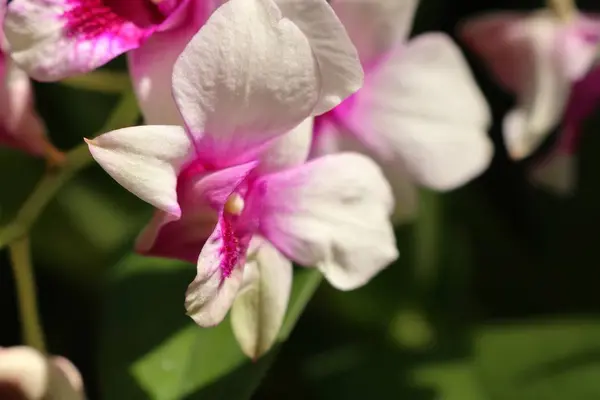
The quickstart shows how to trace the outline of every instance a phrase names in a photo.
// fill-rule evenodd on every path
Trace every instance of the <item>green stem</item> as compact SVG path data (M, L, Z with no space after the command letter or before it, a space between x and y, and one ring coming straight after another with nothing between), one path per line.
M131 82L128 74L126 73L107 70L97 70L87 74L71 77L60 81L61 84L78 89L82 89L87 90L106 93L121 93L130 89L131 87Z
M83 143L67 153L66 160L60 169L50 170L46 173L19 211L13 221L0 232L0 249L21 237L25 236L46 206L62 186L70 180L77 172L90 164L93 160L89 152L87 144ZM135 124L139 116L136 99L132 92L126 92L112 113L99 133L105 132Z
M441 227L443 214L442 213L441 195L430 190L422 189L419 195L420 204L417 221L416 221L414 238L415 244L415 253L416 279L419 286L427 292L431 289L434 284L437 277L437 270L439 261L439 234Z
M43 331L40 321L37 305L37 300L34 275L31 263L29 238L26 235L12 242L9 248L16 286L19 306L22 336L24 344L32 347L44 353L46 350Z

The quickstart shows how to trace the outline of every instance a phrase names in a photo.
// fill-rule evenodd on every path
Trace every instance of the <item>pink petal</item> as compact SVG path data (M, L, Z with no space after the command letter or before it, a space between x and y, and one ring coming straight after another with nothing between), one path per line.
M213 13L208 21L188 45L174 67L173 82L174 97L190 131L198 140L198 148L206 163L218 167L232 165L256 156L256 150L270 140L292 129L310 115L317 102L320 90L320 77L308 40L296 25L284 18L272 0L230 0Z
M6 36L11 48L14 60L34 78L43 81L52 81L61 79L74 74L87 72L100 66L119 55L140 45L158 28L166 18L151 0L15 0L9 4L4 27Z
M509 91L516 93L521 90L525 80L524 76L529 69L525 39L521 30L525 19L525 14L510 12L496 12L479 16L466 21L460 28L458 33L467 45L481 58L497 80Z
M378 168L369 158L356 154L347 153L337 155L325 156L298 167L263 177L255 185L263 187L260 232L280 251L289 258L305 266L314 266L320 269L328 280L336 287L343 290L349 290L362 285L397 258L398 254L392 226L389 219L393 206L391 190Z

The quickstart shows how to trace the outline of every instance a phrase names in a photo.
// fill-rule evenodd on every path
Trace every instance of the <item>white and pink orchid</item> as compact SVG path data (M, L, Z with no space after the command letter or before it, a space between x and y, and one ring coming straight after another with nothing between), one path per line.
M35 111L33 104L33 92L30 80L26 73L17 67L9 57L7 44L4 35L0 32L0 144L21 149L37 156L43 156L55 151L49 144L45 136L45 129L42 121ZM6 5L3 1L0 5L0 20L4 20L6 12Z
M150 99L170 98L170 75L176 58L190 39L204 23L210 14L222 1L217 0L15 0L9 4L5 27L7 37L12 49L11 55L14 61L32 77L40 81L55 81L96 69L123 53L127 53L134 86L143 113L149 123L157 123L151 118L158 114L177 115L177 111L170 101L161 107Z
M449 190L462 185L482 172L490 164L493 148L486 131L491 124L491 112L460 51L450 38L440 33L423 34L412 40L407 40L418 0L391 1L385 0L332 0L331 4L345 26L359 53L366 76L363 88L339 106L316 119L313 156L350 150L364 152L379 162L393 188L397 203L396 218L413 217L417 205L416 184L439 190Z
M92 155L106 171L123 186L158 209L156 215L138 239L137 250L145 254L187 260L197 263L197 276L188 288L185 304L189 315L202 327L219 323L233 304L232 325L243 350L254 358L265 352L275 340L285 312L291 286L292 263L319 268L332 285L345 291L361 286L398 256L393 230L389 221L393 200L390 188L375 163L358 153L327 156L305 163L311 144L313 115L330 110L360 87L363 75L356 52L335 14L324 0L280 4L271 0L231 0L216 10L186 48L173 68L173 94L185 126L151 126L128 128L110 132L89 142Z
M578 142L580 126L600 100L600 80L596 66L600 41L600 18L575 11L566 15L558 15L548 9L531 13L503 12L492 13L476 17L464 23L459 32L466 42L483 60L502 87L517 96L517 106L504 118L503 133L508 153L514 159L519 160L529 156L539 147L557 125L563 120L561 136L552 152L532 172L534 181L541 183L559 193L571 193L575 184L575 166L574 155Z

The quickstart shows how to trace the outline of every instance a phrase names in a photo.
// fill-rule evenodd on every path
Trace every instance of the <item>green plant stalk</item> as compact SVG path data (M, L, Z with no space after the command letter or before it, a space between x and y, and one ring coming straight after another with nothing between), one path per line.
M419 195L420 204L414 233L415 249L416 281L420 289L422 289L426 295L435 283L437 276L437 270L439 262L440 234L443 214L442 213L441 195L432 191L425 189L421 189Z
M23 236L11 243L9 247L12 265L16 286L19 306L21 326L21 331L23 343L45 353L46 349L43 331L39 317L35 281L31 260L29 239L27 236Z
M79 171L90 164L93 160L89 152L87 144L83 143L66 154L66 159L63 165L57 169L51 169L45 174L29 197L18 212L13 221L0 232L0 250L13 241L25 236L39 216L61 187L66 183ZM126 92L99 133L105 132L135 124L139 116L136 98L133 92Z

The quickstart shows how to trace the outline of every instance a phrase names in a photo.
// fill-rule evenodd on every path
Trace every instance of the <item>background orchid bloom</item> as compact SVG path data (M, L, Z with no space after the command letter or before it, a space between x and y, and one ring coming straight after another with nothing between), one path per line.
M0 348L0 399L15 399L36 400L45 399L84 400L83 382L80 373L72 363L63 357L53 357L47 358L33 348L22 346L7 348Z
M597 65L587 74L573 85L565 112L559 137L549 154L531 168L530 175L532 182L550 190L559 195L566 195L573 194L577 185L577 178L578 172L576 155L581 141L582 126L587 118L600 106L600 69Z
M30 80L26 73L18 68L7 55L8 48L4 35L0 33L0 144L22 149L36 155L43 156L50 150L45 135L45 129L42 121L35 111L33 103L33 92ZM4 20L7 5L3 1L0 5L0 20Z
M163 111L148 100L151 96L163 100L170 97L170 82L161 85L161 80L154 78L156 74L171 76L174 61L189 40L198 30L221 1L216 0L145 0L106 1L97 0L14 0L9 4L5 27L7 37L12 49L12 57L30 76L39 81L56 81L76 74L88 72L103 65L121 54L128 52L130 68L143 113L146 117L155 115L158 111L176 115L175 107L167 103L167 109Z
M369 159L357 154L324 157L305 164L311 143L312 123L310 116L342 101L361 81L360 65L348 38L342 35L339 45L332 36L312 43L296 23L284 17L276 3L270 0L231 0L217 10L185 49L174 68L173 93L186 127L152 126L128 128L107 133L89 143L94 157L106 171L131 192L158 208L156 215L138 239L137 250L145 254L182 259L197 263L197 276L188 288L186 299L187 312L201 327L218 324L234 304L233 327L243 350L253 358L262 354L272 345L283 320L291 286L292 260L304 266L316 266L334 286L346 290L360 286L397 257L393 230L388 220L393 201L390 190L379 170ZM341 33L343 29L331 11L320 16L321 24ZM313 23L311 7L303 14ZM324 52L327 48L333 51L329 59Z
M425 34L407 42L417 0L392 2L384 0L335 0L331 3L357 46L366 76L363 88L346 102L316 120L314 156L347 150L361 151L373 157L382 167L393 188L397 203L396 218L413 216L417 205L415 183L439 190L449 190L465 183L483 171L488 165L492 156L492 145L486 134L491 121L489 109L462 55L450 38L440 33Z
M505 12L492 13L471 19L462 26L460 34L468 45L482 58L498 81L504 88L517 96L517 105L505 118L503 125L505 143L510 156L517 160L529 156L543 141L565 115L564 138L560 140L563 144L572 142L573 130L578 129L581 121L593 109L587 103L596 101L598 89L585 88L589 85L598 86L598 76L589 73L597 56L597 49L600 42L600 20L577 13L567 19L560 19L552 12L546 10L528 14ZM570 97L574 82L581 82L581 86L574 91L586 91L583 95L575 93ZM553 159L553 169L557 162L564 165L565 157ZM564 112L567 106L571 111Z

